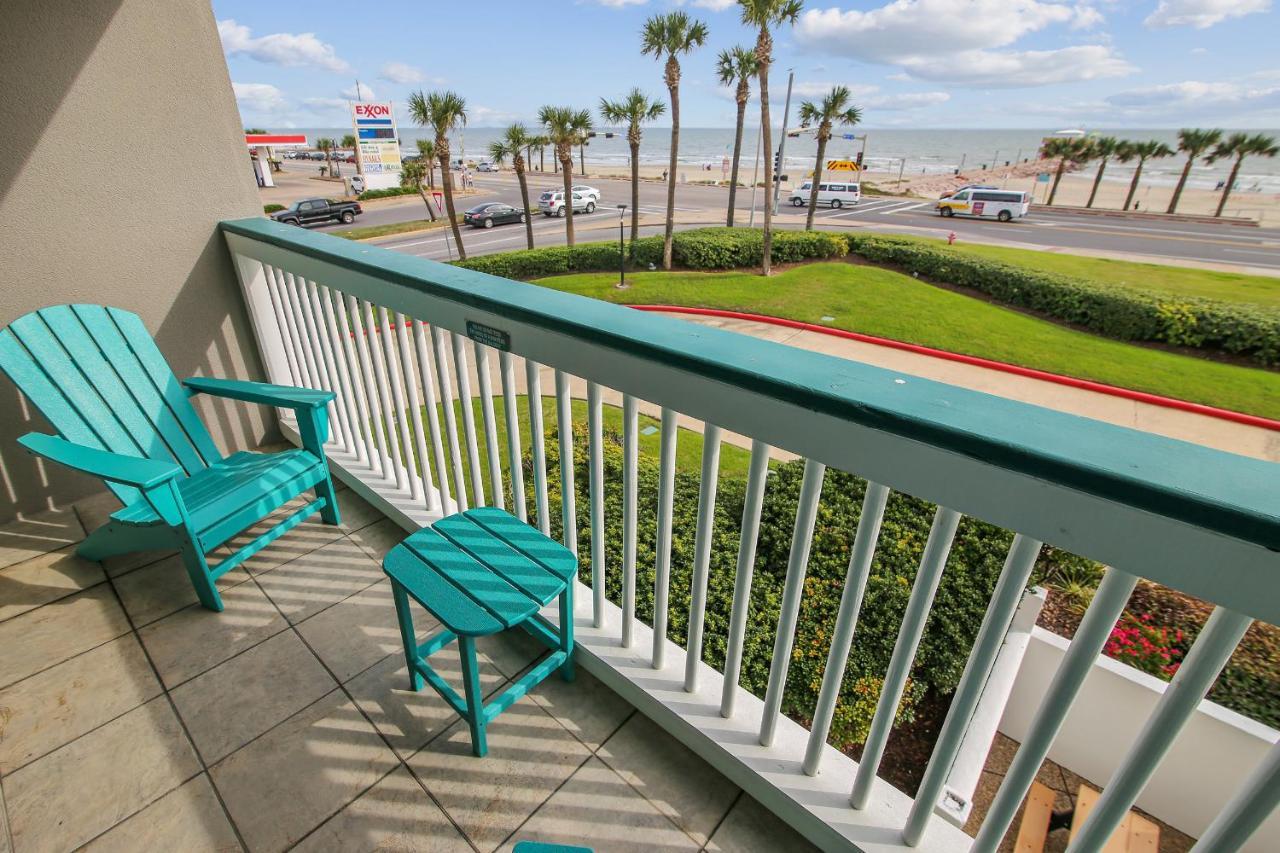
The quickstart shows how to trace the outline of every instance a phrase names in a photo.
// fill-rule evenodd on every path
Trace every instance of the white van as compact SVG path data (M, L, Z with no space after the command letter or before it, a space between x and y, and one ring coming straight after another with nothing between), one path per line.
M1003 222L1027 216L1029 208L1029 196L1025 192L988 189L968 188L939 200L936 207L941 216L948 217L958 215L986 218L995 218Z
M838 209L845 205L857 205L860 201L860 186L859 182L833 181L824 181L819 184L817 201L819 205L825 204ZM802 207L808 204L812 189L812 180L806 180L791 193L790 200L793 206Z

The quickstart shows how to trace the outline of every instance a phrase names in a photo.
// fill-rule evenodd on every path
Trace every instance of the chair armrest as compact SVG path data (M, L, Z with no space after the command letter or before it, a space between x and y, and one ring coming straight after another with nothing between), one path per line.
M336 398L335 392L248 381L201 377L193 377L185 380L184 386L195 392L298 411L323 407Z
M108 481L132 486L144 490L153 488L176 478L184 473L182 468L173 462L134 457L89 447L71 442L56 436L38 433L28 433L17 440L29 452L66 466L101 478Z

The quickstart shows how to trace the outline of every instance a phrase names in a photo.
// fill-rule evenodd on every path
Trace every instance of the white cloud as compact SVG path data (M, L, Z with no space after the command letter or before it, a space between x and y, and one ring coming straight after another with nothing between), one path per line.
M880 87L872 84L845 83L851 91L853 105L865 111L901 111L919 109L941 104L950 100L950 94L941 91L894 93L883 93ZM797 83L793 88L793 96L798 99L816 99L825 96L838 82L807 82ZM725 88L725 92L728 97L732 97L732 89Z
M1147 27L1158 28L1189 26L1199 29L1204 29L1228 19L1269 11L1271 4L1270 0L1160 0L1156 10L1143 21Z
M648 0L594 0L600 5L615 8L622 8L631 5L644 5Z
M335 110L349 110L349 102L347 99L334 97L312 97L302 100L302 107L313 112L327 112Z
M312 66L339 73L350 72L350 65L337 56L333 46L319 40L314 33L277 33L253 38L250 28L231 19L218 21L218 29L225 52L229 55L243 54L261 62L285 66Z
M1191 48L1190 53L1193 55L1203 55L1208 53L1207 48L1201 47Z
M1122 91L1088 102L1023 104L1016 107L1017 111L1067 118L1076 123L1107 124L1114 126L1182 126L1212 122L1241 127L1271 127L1280 119L1280 86L1273 83L1258 85L1246 78L1232 81L1184 81Z
M900 66L913 78L935 80L961 86L1034 86L1120 75L1134 70L1108 46L1092 45L1035 51L999 51L1024 37L1053 26L1088 28L1102 22L1101 12L1089 4L1026 0L897 0L869 11L830 9L805 12L795 30L802 46L864 61Z
M737 5L737 0L692 0L692 6L703 8L717 12L722 12L732 7Z
M241 83L233 82L232 86L237 102L240 107L256 113L278 113L284 111L287 107L287 102L282 91L273 85L258 83Z
M387 62L381 69L380 77L390 82L403 85L423 83L427 78L422 69L400 62Z

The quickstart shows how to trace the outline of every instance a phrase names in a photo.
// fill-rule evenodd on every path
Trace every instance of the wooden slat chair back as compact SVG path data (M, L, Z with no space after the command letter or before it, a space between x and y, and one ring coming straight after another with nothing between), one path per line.
M338 512L323 448L328 429L325 405L335 396L330 392L207 378L178 381L138 315L117 308L80 304L43 308L21 317L0 332L0 367L57 431L58 437L32 433L19 440L29 451L101 478L125 506L80 545L79 554L94 560L135 551L178 548L202 604L215 611L223 608L214 580L317 511L329 523L338 524ZM223 457L188 398L195 393L205 393L295 410L305 447L276 454L238 453ZM204 555L309 489L315 489L315 499L218 565L210 568Z

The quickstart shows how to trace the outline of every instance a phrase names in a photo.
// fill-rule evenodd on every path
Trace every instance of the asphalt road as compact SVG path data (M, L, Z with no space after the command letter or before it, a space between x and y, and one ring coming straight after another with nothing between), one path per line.
M945 238L953 230L959 240L1045 249L1058 248L1100 253L1129 253L1177 261L1186 260L1280 270L1280 230L1199 223L1112 219L1036 211L1024 220L1008 223L960 218L943 219L934 212L931 201L866 196L860 205L839 210L820 208L816 218L822 227L844 227ZM600 208L593 214L575 216L575 227L583 240L607 239L617 234L616 204L630 202L630 183L622 179L575 179L602 190ZM728 190L717 186L679 185L676 192L677 217L695 221L678 226L684 228L723 222ZM520 196L514 175L510 172L475 175L476 194L456 199L460 210L482 202L501 201L520 206ZM464 243L471 254L511 250L524 244L523 228L515 224L484 231L464 230ZM425 218L423 204L415 197L369 205L357 224L373 225ZM379 245L433 258L448 258L450 251L443 235L416 235L384 242ZM650 220L661 216L665 209L666 184L645 180L640 186L640 209ZM564 222L535 214L535 244L548 245L563 243ZM529 175L531 203L536 207L536 195L543 190L562 187L557 173ZM751 190L738 190L736 223L750 223ZM757 191L755 224L760 224L764 192ZM784 195L783 210L791 214L803 211L788 206ZM656 233L659 226L644 227L644 234Z

